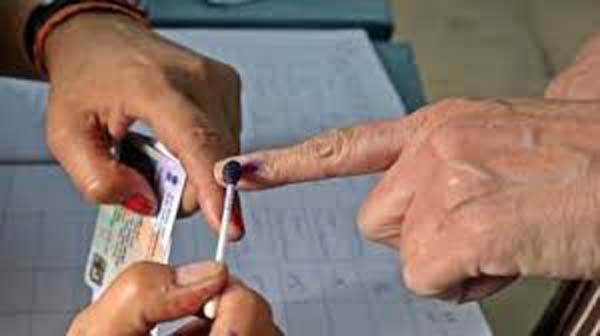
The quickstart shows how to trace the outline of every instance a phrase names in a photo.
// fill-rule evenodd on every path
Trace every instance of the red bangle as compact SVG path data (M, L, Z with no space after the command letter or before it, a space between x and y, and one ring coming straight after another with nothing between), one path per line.
M47 20L37 33L34 48L34 58L36 67L45 75L49 74L44 60L46 44L49 35L59 26L67 21L71 18L79 14L87 12L110 12L123 14L133 19L145 27L150 28L150 23L145 13L134 6L122 2L106 0L107 1L86 1L81 3L68 6L58 11L51 17Z

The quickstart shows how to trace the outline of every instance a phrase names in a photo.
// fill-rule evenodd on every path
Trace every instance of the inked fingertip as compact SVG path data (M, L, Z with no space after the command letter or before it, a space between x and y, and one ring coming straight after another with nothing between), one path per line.
M244 174L253 174L257 173L260 169L261 165L260 162L256 161L250 161L242 164L242 170Z

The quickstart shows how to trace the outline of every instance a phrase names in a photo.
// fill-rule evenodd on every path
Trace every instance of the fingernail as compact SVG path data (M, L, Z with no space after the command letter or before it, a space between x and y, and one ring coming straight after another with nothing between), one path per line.
M128 209L132 211L142 215L147 216L153 215L155 211L155 207L153 202L147 198L143 196L138 194L131 197L124 202L123 206Z
M201 263L196 263L178 267L175 272L176 276L176 283L180 286L186 286L200 282L209 284L218 281L226 269L222 263L206 262Z
M233 215L232 217L232 224L234 224L229 227L228 236L228 240L231 241L239 241L244 234L244 230L236 223L236 218L235 220Z
M234 210L233 214L232 215L232 224L236 227L238 228L242 235L245 233L245 224L240 210Z
M233 207L234 222L242 231L243 233L245 230L245 224L243 219L241 201L240 196L240 192L236 191L234 199L234 209Z
M241 209L241 204L238 191L236 192L231 216L231 225L229 234L231 239L236 239L240 238L244 235L245 231L245 226Z

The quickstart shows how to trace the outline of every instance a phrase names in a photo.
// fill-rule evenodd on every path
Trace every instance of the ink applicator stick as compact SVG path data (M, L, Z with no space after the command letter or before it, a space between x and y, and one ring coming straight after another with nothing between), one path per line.
M236 161L230 161L225 164L222 173L223 179L226 185L226 191L223 211L221 219L221 224L218 241L217 249L215 257L215 261L221 263L224 261L226 247L228 240L228 234L230 225L234 199L237 191L236 186L242 176L243 172L241 164ZM215 319L218 306L218 298L214 298L204 305L203 311L205 316L211 319Z

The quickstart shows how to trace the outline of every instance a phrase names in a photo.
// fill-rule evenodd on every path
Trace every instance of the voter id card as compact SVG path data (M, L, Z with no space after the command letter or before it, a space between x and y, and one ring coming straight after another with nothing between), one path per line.
M104 205L100 206L93 239L85 272L85 281L92 289L94 299L98 297L124 269L133 263L140 261L150 261L164 263L168 262L171 246L171 235L182 196L186 178L186 174L180 162L172 155L162 145L151 138L135 133L129 133L117 150L117 155L120 161L135 169L144 176L152 185L157 196L159 207L154 216L144 216L127 209L120 205Z

